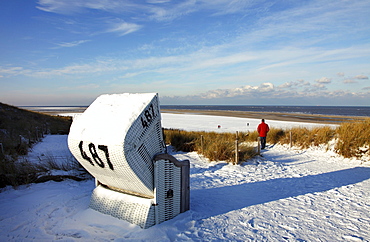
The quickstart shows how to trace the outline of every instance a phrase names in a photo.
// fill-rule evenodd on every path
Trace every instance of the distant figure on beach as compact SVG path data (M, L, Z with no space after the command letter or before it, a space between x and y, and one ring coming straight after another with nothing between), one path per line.
M268 131L269 133L269 128L268 124L266 124L264 119L262 119L261 123L258 125L257 130L259 134L261 145L261 149L264 149L266 145L266 138Z

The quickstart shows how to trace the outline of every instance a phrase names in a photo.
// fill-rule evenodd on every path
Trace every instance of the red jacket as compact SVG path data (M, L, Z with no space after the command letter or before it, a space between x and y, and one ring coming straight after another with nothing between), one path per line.
M266 137L269 130L269 126L265 123L263 122L259 124L257 128L257 130L259 134L260 137Z

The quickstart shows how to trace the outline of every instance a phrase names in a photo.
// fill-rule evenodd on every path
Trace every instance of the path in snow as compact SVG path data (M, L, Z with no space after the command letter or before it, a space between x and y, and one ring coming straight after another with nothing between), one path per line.
M297 151L287 150L283 147L275 147L263 153L265 158L257 159L241 166L233 166L224 164L206 163L202 166L192 167L192 204L197 204L192 207L192 217L197 222L188 230L193 230L191 239L197 239L200 231L215 239L230 240L271 240L314 241L318 240L329 241L340 241L350 239L361 241L369 239L370 223L369 203L370 173L370 167L353 167L349 163L345 169L338 164L328 163L326 157L316 158L317 151ZM318 172L322 167L331 169ZM202 238L208 236L204 234Z

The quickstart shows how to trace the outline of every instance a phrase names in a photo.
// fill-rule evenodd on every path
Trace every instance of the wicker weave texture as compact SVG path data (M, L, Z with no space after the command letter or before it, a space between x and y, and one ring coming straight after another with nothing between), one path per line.
M107 185L130 191L148 196L154 197L154 167L152 160L155 154L163 152L165 148L162 133L158 96L154 94L151 100L146 97L147 103L137 105L142 109L136 117L127 117L123 115L117 115L124 120L121 122L130 125L126 133L117 133L111 132L116 127L108 127L102 122L95 125L91 125L95 118L102 120L100 113L101 107L98 105L93 106L87 114L87 118L76 119L76 128L72 125L68 140L68 144L72 153L81 164L87 170L100 182ZM120 112L124 112L123 105L117 105L118 110L115 109L114 102L109 107L112 111L104 113L104 119L108 120L117 118L114 114ZM136 103L130 103L129 98L132 97L137 101L137 95L123 96L124 100L131 108ZM104 128L110 131L111 136L104 136ZM115 103L122 99L115 97ZM82 119L86 125L77 122ZM94 138L94 132L99 131ZM109 102L109 97L104 99ZM96 107L97 113L93 112ZM116 130L127 130L121 128ZM117 121L113 123L120 124Z
M154 170L153 158L156 154L164 152L165 147L162 134L160 112L154 111L155 115L152 114L151 108L157 109L159 105L157 97L151 102L147 107L141 117L135 120L126 135L123 147L124 147L124 156L126 159L128 164L132 170L144 185L153 192L154 188L154 176L153 178ZM150 110L151 123L145 128L143 128L142 119L148 119L145 115L146 110Z
M155 208L153 199L149 199L141 198L121 193L99 186L94 189L90 202L90 208L98 211L129 222L138 225L142 228L147 228L153 226L155 223Z
M158 159L154 164L154 176L155 194L153 199L143 198L114 191L101 185L98 185L93 192L91 199L90 206L91 208L103 213L125 220L131 223L136 224L143 228L147 228L173 218L181 213L181 187L182 166L176 166L174 163L167 159Z
M181 168L176 166L172 163L167 160L160 160L155 163L155 185L157 189L156 192L156 204L157 202L156 211L156 222L157 224L162 222L173 218L180 213L181 193Z

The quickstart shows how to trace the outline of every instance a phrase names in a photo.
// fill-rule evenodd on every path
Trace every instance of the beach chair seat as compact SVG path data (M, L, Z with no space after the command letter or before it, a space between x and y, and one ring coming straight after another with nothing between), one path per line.
M138 94L126 94L103 95L97 98L85 111L82 115L75 118L72 123L68 139L68 146L74 156L87 171L96 178L96 186L93 192L90 203L90 207L96 210L128 221L145 228L172 218L178 214L189 209L189 161L180 162L173 157L165 153L166 149L163 138L159 105L158 95L154 93Z

